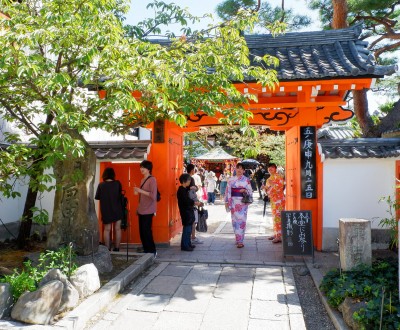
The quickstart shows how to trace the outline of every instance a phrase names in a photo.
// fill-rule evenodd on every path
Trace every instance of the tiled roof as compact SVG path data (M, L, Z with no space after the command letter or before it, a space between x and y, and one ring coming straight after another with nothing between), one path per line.
M245 37L252 57L256 56L273 55L279 59L278 77L279 81L346 77L363 76L380 76L389 75L395 72L397 68L396 66L383 66L377 65L372 54L368 49L368 42L364 41L358 39L362 30L361 24L349 28L333 30L287 33L274 38L270 35L250 35Z
M103 160L109 159L113 160L120 159L134 161L140 161L144 160L149 151L149 146L152 141L116 141L114 142L91 142L89 143L95 153L97 158Z
M319 129L317 132L317 137L319 140L324 139L345 139L354 138L354 131L351 127L343 125L336 125L338 126L331 125L333 126L329 126Z
M220 147L216 147L202 155L195 157L193 157L193 159L200 160L206 160L210 162L221 162L227 160L239 159L236 157L231 155L226 152Z
M381 158L400 157L400 138L360 138L356 139L328 140L318 140L320 154L325 158L335 159L340 158Z
M249 35L244 36L250 52L250 59L253 65L261 65L253 60L255 56L273 55L279 59L278 76L279 81L339 78L362 76L371 77L380 77L391 74L397 71L397 65L385 66L377 65L373 55L368 49L368 42L358 39L363 27L359 24L345 29L286 33L275 37L269 34ZM167 40L151 40L152 42L167 46L171 42ZM253 78L247 78L249 82Z

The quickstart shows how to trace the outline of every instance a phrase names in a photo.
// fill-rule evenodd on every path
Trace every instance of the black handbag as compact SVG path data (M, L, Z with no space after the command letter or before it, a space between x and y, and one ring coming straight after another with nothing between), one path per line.
M208 212L207 210L203 208L199 208L198 213L198 221L196 225L196 230L199 232L207 232L208 228L207 223L208 216Z
M253 203L253 196L249 194L246 192L243 193L243 197L241 201L241 202L245 204L249 204Z

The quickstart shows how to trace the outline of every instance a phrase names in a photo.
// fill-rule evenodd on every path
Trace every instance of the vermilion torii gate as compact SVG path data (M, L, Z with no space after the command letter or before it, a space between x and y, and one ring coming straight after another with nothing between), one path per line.
M358 39L361 32L361 25L346 29L314 32L290 33L273 38L269 35L253 35L245 37L251 54L261 56L268 54L277 57L280 62L278 73L279 85L273 90L250 81L234 84L241 93L256 94L258 102L252 102L244 107L253 113L253 117L250 121L251 125L259 125L286 132L286 210L312 210L314 244L319 251L322 247L323 209L322 167L317 148L315 131L323 125L331 122L347 120L353 116L353 112L345 108L347 95L352 90L370 89L375 79L395 72L395 66L377 66L367 48L367 43ZM153 172L157 179L163 198L159 205L153 228L156 243L167 243L180 229L179 214L176 205L176 193L179 176L182 172L183 156L183 132L198 130L201 126L213 126L220 125L218 115L210 117L200 111L194 115L189 116L187 126L182 129L169 122L159 121L150 125L153 131L151 151L148 157L154 164Z

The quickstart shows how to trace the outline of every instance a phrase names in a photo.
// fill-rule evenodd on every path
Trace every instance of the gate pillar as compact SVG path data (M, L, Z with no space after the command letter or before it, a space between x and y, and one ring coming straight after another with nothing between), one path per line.
M183 172L183 132L178 126L170 122L162 120L157 120L148 127L152 129L152 142L148 160L152 161L153 165L153 176L157 178L158 189L161 194L161 200L157 205L157 211L156 215L153 219L153 231L154 241L158 244L169 244L170 239L176 235L181 229L181 223L176 198L176 192L180 184L179 177Z
M315 190L314 194L315 198L304 198L304 182L302 187L302 182L304 179L304 165L301 160L302 147L301 143L302 139L300 134L301 130L301 126L295 126L286 131L286 210L310 210L312 213L312 222L314 246L320 251L322 247L322 167L317 148L316 139L312 147L312 151L315 156Z

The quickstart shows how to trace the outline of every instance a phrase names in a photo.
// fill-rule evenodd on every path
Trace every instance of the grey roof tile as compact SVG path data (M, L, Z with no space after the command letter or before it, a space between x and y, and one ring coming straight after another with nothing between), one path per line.
M380 77L391 74L397 71L397 66L380 66L376 64L374 57L368 49L368 42L359 39L362 29L361 24L344 29L287 33L274 37L269 34L248 35L244 36L249 49L251 65L261 66L266 64L255 61L255 57L261 57L268 54L277 57L280 62L277 69L279 81L314 79L355 77L357 76ZM167 46L171 43L167 40L150 40L152 42ZM247 77L246 81L252 81L252 78Z
M95 153L97 158L102 160L109 159L113 160L118 159L131 160L136 161L140 161L144 160L146 155L148 151L148 146L151 141L141 141L125 141L103 142L91 142L89 143Z
M361 138L357 139L336 139L331 140L327 139L319 139L320 149L325 158L335 159L340 158L383 158L400 157L400 138Z
M275 37L275 38L270 35L251 35L245 36L250 52L251 56L255 54L262 56L266 54L277 56L280 61L278 69L278 79L283 80L293 80L319 78L359 76L380 76L392 74L397 70L396 66L377 66L372 53L367 49L369 43L358 39L361 32L361 24L347 29L320 31L289 33Z

